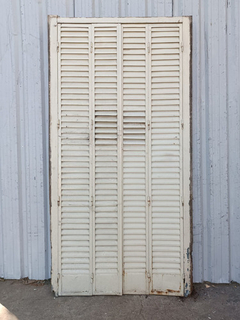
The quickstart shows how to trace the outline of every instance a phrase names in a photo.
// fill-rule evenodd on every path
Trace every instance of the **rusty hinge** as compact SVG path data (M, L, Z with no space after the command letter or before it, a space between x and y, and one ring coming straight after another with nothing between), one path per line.
M182 206L184 206L184 199L185 198L181 197Z
M148 205L149 207L151 203L151 199L149 195L147 198Z
M147 274L148 281L150 282L151 280L151 276L149 272Z
M149 119L147 123L148 130L150 130L151 126L151 123Z
M94 278L94 274L92 272L91 277L91 283L93 283Z
M185 283L185 274L183 273L182 275L183 283Z

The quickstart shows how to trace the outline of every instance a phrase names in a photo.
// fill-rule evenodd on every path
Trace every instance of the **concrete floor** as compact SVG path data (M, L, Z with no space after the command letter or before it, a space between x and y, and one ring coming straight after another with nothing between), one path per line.
M49 283L36 282L3 280L0 283L0 302L21 320L65 319L67 320L76 319L113 320L111 319L138 320L158 319L165 320L189 320L207 319L218 320L222 319L231 320L240 319L240 284L223 285L203 284L195 284L193 296L186 298L155 296L134 296L126 295L121 297L113 296L73 297L65 297L55 298Z

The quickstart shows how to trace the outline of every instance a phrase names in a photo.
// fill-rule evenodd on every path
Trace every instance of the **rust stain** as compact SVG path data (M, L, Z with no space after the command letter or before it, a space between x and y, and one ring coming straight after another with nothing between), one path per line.
M181 292L178 290L166 289L165 291L155 290L151 290L151 294L162 295L167 295L171 293L179 294Z
M174 293L179 292L179 291L168 289L167 288L167 292L172 293Z
M180 283L179 290L166 289L165 291L156 290L152 289L151 292L151 294L160 295L169 295L171 293L178 295L179 295L179 294L181 291L181 285Z

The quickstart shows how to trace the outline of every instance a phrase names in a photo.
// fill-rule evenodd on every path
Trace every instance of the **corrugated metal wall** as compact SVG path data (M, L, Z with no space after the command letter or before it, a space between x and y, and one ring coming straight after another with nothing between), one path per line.
M240 281L240 97L240 4L238 0L98 0L18 0L2 1L0 13L1 28L0 47L0 199L0 277L11 278L27 277L37 279L50 278L50 257L48 183L48 51L47 14L73 17L113 17L176 16L193 15L192 117L193 173L193 273L195 282L207 281L218 282Z

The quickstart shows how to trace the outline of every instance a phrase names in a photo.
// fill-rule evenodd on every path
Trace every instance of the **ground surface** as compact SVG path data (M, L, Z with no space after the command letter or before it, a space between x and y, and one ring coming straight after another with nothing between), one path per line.
M240 319L240 285L236 284L224 285L200 284L195 284L193 296L186 298L155 296L121 296L123 297L109 296L79 297L63 297L55 298L50 286L49 282L42 284L42 282L16 281L6 280L8 281L0 281L0 302L21 320L42 320L55 319L62 320L81 319L108 320L112 319L127 320L153 320L157 319L166 320L189 320L207 319L218 320L222 319L231 320Z

